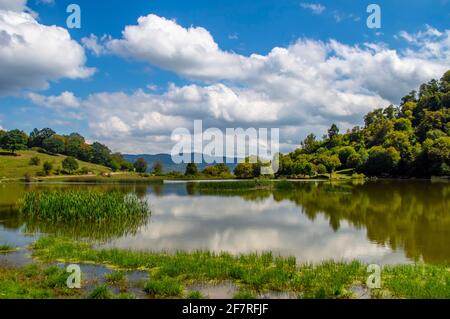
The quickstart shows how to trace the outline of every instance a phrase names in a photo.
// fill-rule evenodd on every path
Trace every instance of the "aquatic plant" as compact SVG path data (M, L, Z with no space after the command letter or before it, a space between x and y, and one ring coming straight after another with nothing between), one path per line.
M205 297L200 291L196 290L192 291L191 291L187 294L186 299L198 300L199 299L205 299Z
M165 297L173 297L180 296L183 292L183 287L181 283L174 279L167 277L161 278L152 278L145 284L144 289L145 292L152 296Z
M179 252L172 254L161 252L149 252L114 249L94 249L90 243L77 242L67 239L51 237L43 237L33 244L33 255L45 261L63 260L67 262L86 262L113 265L122 269L138 269L150 271L151 279L145 285L145 292L157 297L181 296L183 289L182 282L229 281L239 284L243 291L251 291L257 293L267 291L295 292L302 298L354 298L351 288L357 286L365 287L367 278L367 266L357 261L347 262L328 261L317 264L297 264L295 258L274 256L270 253L233 256L227 253L197 252ZM410 264L383 267L383 281L382 292L372 291L373 296L388 296L396 298L450 298L450 275L448 264L438 265L425 264L421 265Z
M239 291L233 295L233 299L255 299L258 297L254 293L250 291L241 290Z
M107 285L100 285L95 287L88 297L90 299L112 299L115 297L114 296L111 291L108 287Z
M25 193L24 197L20 200L20 213L27 218L43 221L58 222L68 222L72 221L83 222L100 222L108 220L125 221L130 217L147 218L150 212L149 205L145 200L141 199L134 194L126 194L118 191L106 192L101 192L90 190L58 190L56 191L32 191Z

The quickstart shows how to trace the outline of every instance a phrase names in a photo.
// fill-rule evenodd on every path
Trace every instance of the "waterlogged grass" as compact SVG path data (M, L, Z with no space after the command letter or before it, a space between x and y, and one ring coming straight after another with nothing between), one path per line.
M177 280L172 278L166 277L160 278L152 278L148 280L144 287L144 291L153 297L160 297L164 298L173 297L178 297L183 294L184 288L182 284Z
M128 287L128 280L126 275L125 272L121 271L114 271L114 272L104 275L107 284L119 288L120 292L124 293L127 291Z
M241 287L243 291L251 291L257 293L268 291L294 292L301 298L353 298L351 288L357 286L365 287L368 274L366 266L357 261L349 262L325 262L315 265L309 264L297 265L294 257L276 257L269 253L234 256L226 253L216 254L209 252L179 252L174 254L142 252L114 249L93 249L90 244L52 237L38 239L33 248L33 255L45 261L62 260L68 262L89 262L108 265L123 269L137 269L149 271L151 280L145 284L145 291L153 296L160 297L182 296L183 283L231 281ZM370 291L374 297L407 298L450 298L450 268L445 265L399 265L382 268L382 289Z
M253 292L249 291L248 291L243 290L239 291L233 295L233 299L255 299L258 297Z
M104 276L106 281L111 284L120 284L127 280L124 272L120 271L114 271L114 272L107 274Z
M194 300L205 299L206 297L203 293L197 290L196 290L189 292L186 297L186 299L190 299Z
M26 218L37 220L53 222L93 222L91 221L100 222L108 220L125 221L129 218L147 218L150 212L148 203L144 200L139 198L134 194L126 194L117 191L107 192L101 192L89 190L57 190L55 191L33 191L25 193L24 197L20 201L20 213Z
M0 254L12 253L13 252L17 251L18 249L12 246L5 244L1 244L0 247Z
M98 285L100 286L96 286L90 294L89 293L88 299L112 299L114 298L114 294L111 291L107 285Z
M71 289L67 288L66 283L69 274L62 269L52 266L47 268L34 264L25 267L19 268L0 267L0 299L43 299L66 298L80 298L80 291L76 289Z
M375 291L374 297L385 298L396 298L427 299L431 298L438 299L446 299L450 298L450 267L425 265L421 265L411 266L410 265L388 266L383 268L382 277L383 289Z

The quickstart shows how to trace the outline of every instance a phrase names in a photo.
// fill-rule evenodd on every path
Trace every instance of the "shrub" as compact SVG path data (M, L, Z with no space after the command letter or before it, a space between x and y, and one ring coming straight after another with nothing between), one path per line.
M31 175L30 173L26 173L24 176L24 179L26 183L29 183L33 181L31 180L33 180Z
M29 165L34 166L39 166L40 164L40 158L36 156L34 157L32 157L29 162Z
M145 284L144 291L153 296L170 297L180 296L183 291L183 286L177 281L170 278L166 277L161 279L151 279Z
M108 285L102 285L95 287L93 291L89 294L88 298L91 299L111 299L114 297L112 293L108 287L106 286Z
M79 167L79 165L77 161L74 157L69 157L71 156L67 157L63 160L62 165L63 169L64 169L70 172L76 171Z
M44 161L43 167L43 171L45 175L49 175L51 171L53 168L53 164L47 161L45 163Z

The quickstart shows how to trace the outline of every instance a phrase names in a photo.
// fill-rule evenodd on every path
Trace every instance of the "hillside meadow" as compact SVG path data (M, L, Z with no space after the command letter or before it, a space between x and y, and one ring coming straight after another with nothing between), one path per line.
M52 163L54 171L55 170L62 167L62 163L66 156L60 155L52 155L41 153L31 150L17 151L15 155L12 155L11 153L4 150L0 150L0 180L5 179L18 179L23 178L27 173L34 177L38 175L39 172L43 170L42 165L46 162ZM80 169L83 169L96 175L98 174L110 172L109 168L99 165L77 160ZM39 158L39 165L31 165L30 160L34 157Z

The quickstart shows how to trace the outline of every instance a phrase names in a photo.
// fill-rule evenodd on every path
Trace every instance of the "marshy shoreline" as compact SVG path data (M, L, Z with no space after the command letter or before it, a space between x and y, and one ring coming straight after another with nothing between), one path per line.
M221 285L227 285L232 288L232 295L226 297L242 299L270 298L281 294L293 298L343 299L366 298L405 298L409 299L424 298L450 298L450 268L448 264L434 265L421 263L383 266L381 273L381 289L371 289L367 288L367 280L371 273L366 269L368 265L357 261L325 261L314 264L306 263L298 264L295 258L275 256L271 253L236 255L203 251L169 253L165 252L137 251L112 248L98 248L92 243L59 237L50 236L40 238L28 247L33 259L30 264L20 267L0 265L0 298L92 298L96 299L163 298L180 298L199 299L208 298L207 291ZM87 287L80 290L67 288L66 281L69 274L65 270L64 266L70 264L87 265L104 268L103 280L95 285L86 281ZM131 281L127 274L141 272L140 280Z

